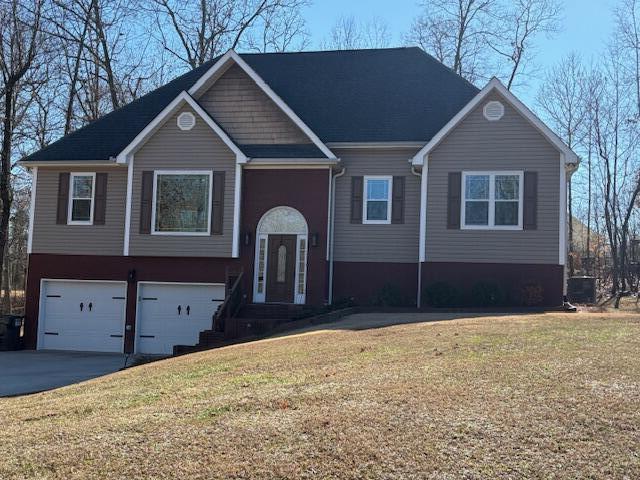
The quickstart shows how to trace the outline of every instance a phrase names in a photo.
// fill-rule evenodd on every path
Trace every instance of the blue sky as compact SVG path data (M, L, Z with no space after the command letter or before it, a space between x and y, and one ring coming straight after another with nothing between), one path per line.
M613 27L612 9L617 0L561 0L564 5L564 29L552 39L540 38L536 64L542 74L546 68L557 62L566 54L572 51L576 51L588 59L597 57L605 46ZM312 37L312 49L319 49L321 42L328 34L336 19L342 16L352 16L365 21L377 16L386 20L395 34L394 44L400 44L403 33L407 31L414 17L421 11L417 0L315 0L314 4L308 8L306 16ZM520 97L528 103L532 101L540 81L534 78L529 80L527 85L516 90Z

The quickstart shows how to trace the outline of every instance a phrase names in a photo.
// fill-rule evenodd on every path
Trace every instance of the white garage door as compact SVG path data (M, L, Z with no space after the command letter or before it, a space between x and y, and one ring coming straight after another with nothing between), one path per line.
M199 333L204 330L210 329L212 325L212 317L220 304L224 301L225 291L224 285L141 283L138 287L138 300L139 304L137 322L137 352L151 354L173 354L173 345L194 345L198 343Z
M42 283L39 323L39 349L111 352L122 352L125 321L126 297L126 282L80 281L67 281L47 280Z

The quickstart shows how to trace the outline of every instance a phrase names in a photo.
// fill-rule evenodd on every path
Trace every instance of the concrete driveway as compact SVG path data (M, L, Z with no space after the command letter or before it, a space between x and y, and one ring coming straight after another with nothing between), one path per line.
M125 365L125 354L49 351L17 351L15 352L0 352L0 397L19 395L53 389L87 380L118 371Z

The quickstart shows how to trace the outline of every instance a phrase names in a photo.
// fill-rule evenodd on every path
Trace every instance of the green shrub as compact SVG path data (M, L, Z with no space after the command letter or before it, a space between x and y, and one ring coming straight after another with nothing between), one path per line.
M470 293L472 306L480 306L484 307L499 306L504 304L506 300L506 295L504 291L497 283L488 281L480 281L474 285Z
M401 288L394 284L387 283L375 294L372 301L373 305L378 306L393 307L404 306L408 304L406 297Z
M426 304L433 307L456 307L461 305L461 296L459 290L455 287L445 282L439 281L441 282L436 282L429 285L423 290L423 299Z

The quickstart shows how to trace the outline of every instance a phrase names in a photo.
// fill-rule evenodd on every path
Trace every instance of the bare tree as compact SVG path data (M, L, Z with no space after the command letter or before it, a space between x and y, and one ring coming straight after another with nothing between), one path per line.
M637 109L637 114L640 118L640 0L623 0L614 11L616 20L617 35L620 43L620 47L629 54L631 80L634 84Z
M254 27L249 30L244 39L241 39L241 46L251 51L262 52L273 52L302 51L310 45L310 37L305 20L301 11L307 4L306 0L299 2L298 6L284 10L274 9L269 9L260 15Z
M191 68L195 68L229 49L238 47L252 29L267 25L273 30L277 16L284 17L298 11L307 4L309 0L214 0L210 1L192 0L147 0L147 9L154 14L156 24L154 34L164 49L169 52L180 62ZM277 45L282 46L282 42L278 41ZM283 44L290 45L288 40Z
M14 135L19 107L18 103L24 98L24 92L29 84L34 80L33 75L38 57L42 52L42 40L40 25L44 0L33 0L29 2L22 0L2 0L0 4L0 72L2 76L0 91L2 102L2 144L0 153L0 271L4 271L5 259L9 237L12 202L12 158Z
M323 49L342 50L348 50L368 48L384 48L389 46L391 42L391 37L388 24L382 19L378 17L374 17L367 21L359 21L353 16L341 16L336 21L332 27L328 38L324 39L321 45Z
M548 72L537 95L537 104L546 121L570 148L574 149L581 144L587 132L585 126L588 114L587 94L587 76L580 58L573 52L563 59ZM571 178L568 183L568 210L570 220L568 224L569 264L570 275L574 276L575 266L575 254L573 228L574 224L573 199L573 183Z
M422 3L423 13L414 22L406 39L408 43L417 45L433 55L440 61L471 82L475 82L487 76L487 37L495 26L492 22L498 13L498 0L430 0Z
M550 35L560 30L560 18L562 11L560 4L555 0L515 0L505 3L497 15L497 25L503 26L495 29L488 37L488 44L498 56L499 63L506 63L506 73L505 77L507 89L511 89L518 75L523 73L527 63L532 59L534 48L534 43L537 37L543 34Z

